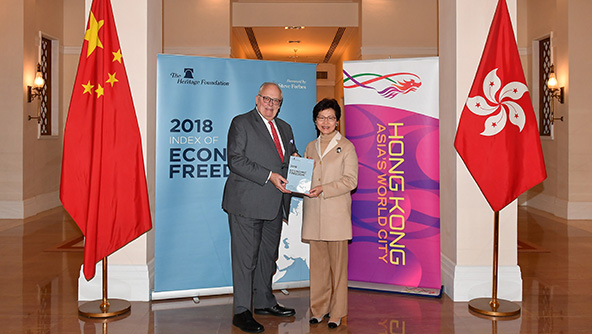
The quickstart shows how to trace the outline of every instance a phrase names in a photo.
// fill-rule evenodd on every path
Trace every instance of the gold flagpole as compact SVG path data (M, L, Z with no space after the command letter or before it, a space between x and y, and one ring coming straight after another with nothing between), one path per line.
M494 218L493 254L493 271L492 294L492 299L484 298L477 298L470 301L468 305L470 311L486 316L501 317L507 317L519 315L521 310L519 305L515 303L497 298L498 276L498 251L499 229L499 211L495 211Z
M131 305L128 301L119 299L108 299L107 276L107 256L102 259L103 264L102 283L102 291L103 295L102 300L97 300L85 303L79 306L79 315L90 318L107 318L119 316L128 313L131 309Z

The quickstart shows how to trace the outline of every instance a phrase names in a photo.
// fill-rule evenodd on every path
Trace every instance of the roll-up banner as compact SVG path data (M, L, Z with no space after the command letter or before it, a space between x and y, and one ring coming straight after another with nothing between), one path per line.
M353 239L349 247L349 273L350 287L384 290L434 296L441 295L440 250L439 138L439 81L438 58L423 58L344 62L344 95L346 136L354 143L359 159L359 178L358 187L352 198Z
M230 252L230 237L227 214L221 208L223 188L229 172L226 152L227 134L232 118L254 108L259 86L266 81L276 82L282 89L284 101L278 116L291 124L299 152L303 153L307 143L315 138L316 134L312 118L312 109L316 102L316 64L310 64L187 56L159 55L157 61L156 197L155 214L155 273L153 299L162 299L228 293L232 292ZM288 223L283 226L277 272L274 278L274 288L308 286L309 275L308 245L301 242L301 198L292 200L292 208Z

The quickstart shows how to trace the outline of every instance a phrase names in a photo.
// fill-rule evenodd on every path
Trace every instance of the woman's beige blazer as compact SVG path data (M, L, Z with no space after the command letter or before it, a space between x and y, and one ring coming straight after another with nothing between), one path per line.
M303 157L314 159L315 163L313 174L312 187L322 185L323 191L319 197L315 198L304 197L303 206L302 240L320 240L327 241L348 240L352 238L351 214L351 191L357 187L358 173L358 160L354 146L349 140L337 132L323 153L320 153L320 137L308 144Z

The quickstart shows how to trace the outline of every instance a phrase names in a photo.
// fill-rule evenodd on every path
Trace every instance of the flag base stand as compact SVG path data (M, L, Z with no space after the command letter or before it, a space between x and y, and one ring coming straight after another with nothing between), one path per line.
M84 317L91 318L108 318L115 317L126 314L131 311L131 305L128 301L119 299L109 299L107 307L102 307L103 303L102 299L85 303L79 306L78 311L79 315Z
M519 315L521 310L520 306L512 302L498 299L497 297L498 265L498 251L499 229L499 211L495 211L494 216L493 254L493 267L492 290L492 298L479 298L471 300L468 305L469 311L482 315L493 317L510 317Z
M487 316L496 317L510 317L515 316L520 314L521 310L520 306L515 303L505 300L497 299L498 304L496 308L495 305L492 305L492 300L488 298L477 298L470 301L468 307L470 311L483 315Z
M103 296L102 300L97 300L85 303L79 306L78 311L79 316L90 318L98 318L102 319L115 317L124 315L131 311L131 305L127 300L115 299L108 300L107 295L107 257L103 257L103 261L102 279Z

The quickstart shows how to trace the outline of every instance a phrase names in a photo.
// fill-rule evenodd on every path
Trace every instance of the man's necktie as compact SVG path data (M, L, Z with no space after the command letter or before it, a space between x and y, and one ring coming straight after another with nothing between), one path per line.
M277 132L274 125L272 121L269 121L274 142L279 155L283 163L284 159L284 156Z

